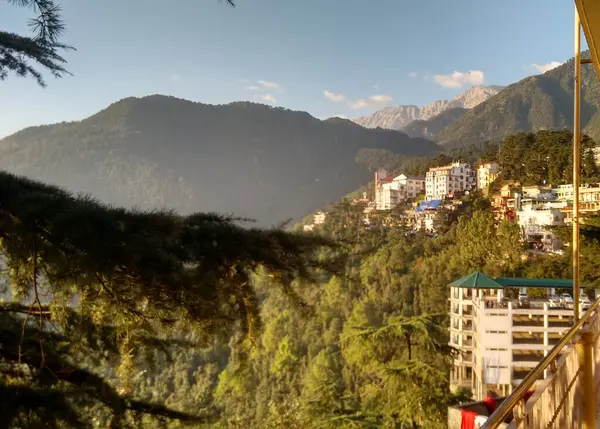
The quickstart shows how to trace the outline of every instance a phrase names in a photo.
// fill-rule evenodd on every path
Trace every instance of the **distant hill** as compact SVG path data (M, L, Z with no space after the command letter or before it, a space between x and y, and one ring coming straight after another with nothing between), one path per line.
M507 87L498 94L467 112L459 119L437 134L434 139L444 145L452 147L462 146L489 140L498 140L521 131L531 131L561 129L572 129L573 115L573 59L566 63L541 75L531 76ZM595 139L600 138L600 84L592 65L583 65L582 70L582 113L581 122L585 132Z
M409 137L401 132L378 129L370 130L343 119L319 120L305 113L246 102L215 106L165 96L155 95L142 98L126 98L82 121L27 128L0 141L0 168L12 172L63 186L76 192L84 192L109 203L145 208L170 207L186 212L195 211L225 212L256 219L260 225L268 225L291 219L298 219L329 202L334 201L371 179L372 173L355 161L359 150L366 148L384 149L398 155L425 156L437 153L440 148L430 140Z
M498 93L503 87L495 85L496 86L473 86L463 93L450 100L437 100L425 106L420 107L413 105L404 105L392 107L388 107L378 111L371 115L357 118L353 120L360 125L369 128L382 128L400 130L414 121L419 120L425 121L439 115L446 110L458 107L468 109L472 108L487 100Z
M468 110L468 109L461 107L456 107L445 110L441 113L427 120L417 120L412 122L403 128L402 131L412 137L418 137L431 138L448 126L462 117Z

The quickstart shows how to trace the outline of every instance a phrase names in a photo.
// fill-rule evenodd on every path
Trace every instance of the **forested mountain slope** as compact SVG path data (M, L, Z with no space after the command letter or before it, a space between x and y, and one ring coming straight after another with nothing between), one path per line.
M520 132L561 129L572 129L573 113L573 59L562 65L541 75L531 76L507 87L495 96L475 107L435 136L435 140L443 145L462 146L478 143L489 140L500 140L506 136ZM585 133L596 139L600 137L600 84L593 67L585 65L582 68L582 110L581 123Z
M27 128L0 141L0 168L63 186L77 192L85 192L110 203L147 208L166 206L183 211L211 211L231 213L255 219L262 225L277 223L292 218L297 219L328 202L335 201L370 179L372 173L356 162L356 153L363 148L386 149L396 154L424 156L437 153L437 144L424 139L413 139L401 132L385 130L368 130L349 121L338 119L321 121L305 113L246 102L214 106L158 95L141 98L126 98L82 121Z
M462 117L468 110L462 107L457 107L448 109L437 115L427 120L417 120L412 122L403 128L402 131L413 137L418 137L431 138L448 126Z

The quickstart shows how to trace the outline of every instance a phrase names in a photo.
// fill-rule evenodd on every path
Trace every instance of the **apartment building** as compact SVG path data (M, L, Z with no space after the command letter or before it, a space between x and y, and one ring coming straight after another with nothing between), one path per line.
M564 225L566 216L562 209L551 203L524 205L515 212L517 221L521 229L524 240L529 244L531 248L542 251L553 252L561 251L562 243L560 239L553 233L549 227Z
M548 299L532 299L525 303L507 297L517 292L526 293L531 288L544 289L548 295L553 295L557 289L572 289L572 280L509 278L491 278L480 272L474 272L450 284L450 345L459 351L450 375L450 386L453 391L459 388L471 390L475 399L481 400L490 388L501 396L509 395L512 390L560 339L563 332L569 329L573 322L573 310L558 308Z
M315 214L314 213L313 221L314 225L321 225L325 223L326 217L326 213L321 211L320 211Z
M494 162L479 165L477 169L477 189L487 192L490 185L493 181L497 179L500 173L500 168L498 163Z
M377 176L375 194L376 192L376 202L377 210L390 210L405 200L411 198L415 198L425 192L425 177L408 176L403 173L395 177L384 176L384 177Z
M596 165L600 166L600 146L597 146L593 148L592 147L591 151L594 157L594 162L595 160Z
M470 165L465 163L456 162L447 166L431 168L426 174L426 198L431 200L436 199L441 199L456 193L460 193L474 189L476 186L476 172L471 169Z
M585 184L580 187L579 194L579 209L581 213L592 213L600 211L600 186L598 185ZM564 185L560 185L553 189L552 191L557 201L561 201L565 203L565 207L561 210L565 213L565 223L570 224L572 221L573 184L566 184Z

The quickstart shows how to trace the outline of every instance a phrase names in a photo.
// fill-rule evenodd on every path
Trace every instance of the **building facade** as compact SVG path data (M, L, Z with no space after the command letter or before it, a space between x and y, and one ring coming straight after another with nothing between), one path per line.
M488 189L491 183L498 178L500 172L500 168L498 163L494 162L482 164L477 168L477 189L487 192Z
M390 210L406 199L417 197L425 192L425 178L421 177L407 176L403 174L395 177L378 177L376 180L376 202L377 210Z
M473 190L476 186L476 172L471 169L470 165L465 163L456 162L447 166L431 168L426 174L426 199L441 199L453 194Z
M475 399L481 400L489 389L493 390L501 396L507 396L525 377L560 339L563 332L568 330L573 322L573 310L551 308L547 299L532 300L526 308L520 306L519 301L505 298L505 289L511 287L526 291L528 286L546 289L548 294L553 294L556 288L568 288L573 286L569 280L548 280L545 286L535 279L493 279L480 273L474 273L450 284L450 345L459 352L450 375L450 386L453 391L459 388L471 390Z
M521 228L522 234L525 241L532 249L549 252L556 252L561 250L562 246L562 241L547 227L556 226L560 226L565 224L566 215L560 208L552 207L551 203L532 206L523 206L521 210L516 210L516 220Z

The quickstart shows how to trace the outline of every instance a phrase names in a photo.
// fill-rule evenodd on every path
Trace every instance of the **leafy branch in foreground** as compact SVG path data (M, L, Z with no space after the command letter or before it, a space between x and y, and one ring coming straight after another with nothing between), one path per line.
M141 413L193 421L207 417L192 416L129 398L128 377L136 367L136 353L148 338L177 327L196 332L206 343L215 338L223 340L235 336L246 345L255 339L260 328L259 302L251 279L260 268L289 295L292 281L312 281L318 269L333 269L329 262L318 257L317 249L331 244L323 238L275 230L245 229L232 219L213 214L178 215L170 211L139 212L105 206L87 197L75 197L61 189L0 172L0 252L10 276L11 289L21 301L0 306L0 315L6 319L0 330L0 390L12 406L10 416L17 420L33 412L44 421L51 415L72 421L78 401L96 402L110 409L115 427L126 424L123 415ZM89 369L78 365L77 356L89 356L100 350L120 358L121 388L115 387ZM57 402L62 400L64 414L55 414ZM102 334L94 326L106 326L111 334ZM79 323L73 323L72 307L77 309ZM99 343L99 338L111 338L112 344Z
M33 37L20 35L0 30L0 80L5 79L10 71L20 76L33 76L41 86L46 86L45 82L39 70L31 64L31 60L49 71L55 77L60 77L69 72L64 67L66 61L59 52L74 48L59 42L59 38L64 33L65 27L60 15L62 9L52 0L8 0L9 3L15 6L29 8L35 12L36 16L29 21L29 26L33 33Z

